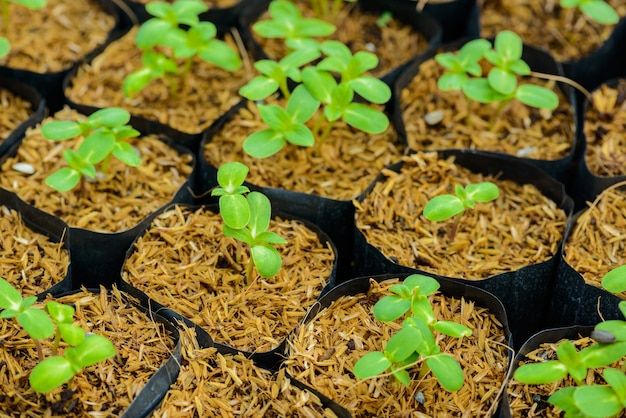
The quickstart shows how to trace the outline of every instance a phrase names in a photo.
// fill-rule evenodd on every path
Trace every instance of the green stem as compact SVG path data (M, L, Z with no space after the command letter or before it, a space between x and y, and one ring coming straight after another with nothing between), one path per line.
M509 102L511 100L504 100L499 103L495 113L493 115L490 121L489 126L489 131L493 131L495 127L496 122L499 116L504 108Z
M57 355L58 349L60 342L60 332L58 328L57 329L55 333L55 337L52 349L52 355L55 356Z
M343 0L334 0L333 3L332 7L331 18L333 22L337 19L341 8L341 4Z
M319 0L311 0L311 5L315 16L319 18L320 16L321 18L321 11L320 7Z
M102 162L101 167L101 171L106 174L108 171L112 156L112 154L108 154Z
M279 84L279 88L285 99L287 102L289 99L291 94L288 87L286 79Z
M317 139L316 151L319 155L321 148L321 147L331 131L334 124L334 121L327 121L327 123L324 128L324 129Z
M327 0L319 0L320 6L321 11L322 15L321 17L326 20L328 17L329 12L329 8Z

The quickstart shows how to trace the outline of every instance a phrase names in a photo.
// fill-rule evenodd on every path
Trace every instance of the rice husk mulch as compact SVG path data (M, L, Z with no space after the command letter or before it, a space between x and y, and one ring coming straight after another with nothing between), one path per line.
M562 62L575 61L592 53L610 36L616 25L605 25L594 22L575 7L569 8L561 8L558 1L534 0L482 0L478 2L481 8L480 23L483 37L492 37L504 29L515 31L527 44L541 47L551 52L557 60ZM626 15L626 4L621 0L606 0L618 13L622 17Z
M394 17L385 25L381 26L377 25L377 20L381 15L370 12L364 13L355 4L343 2L342 9L335 21L331 21L337 28L333 34L326 38L320 39L320 41L330 39L339 41L349 47L353 54L359 51L368 51L376 54L379 60L378 66L370 71L373 76L380 77L426 51L429 43L425 36L415 30L412 26L405 24L398 19ZM284 43L284 39L264 38L258 35L251 29L254 40L258 43L266 54L273 59L279 60L287 54L287 49ZM297 6L305 17L316 17L308 1L296 1ZM269 12L265 12L256 20L265 20L270 18Z
M568 374L567 377L559 381L548 384L535 385L523 384L512 378L509 380L507 390L511 409L514 417L524 417L533 418L537 417L548 418L558 418L563 416L563 411L547 402L547 398L561 388L572 386L577 386L575 382ZM536 349L527 354L524 360L519 364L532 363L557 359L556 350L560 341L553 343L543 343ZM609 367L621 369L624 360L618 360L609 366L598 368L592 368L587 371L586 384L595 384L602 385L606 383L602 376L603 370ZM579 351L595 343L590 337L580 337L572 342ZM623 416L623 413L618 415Z
M174 94L170 94L170 84L164 79L154 80L135 96L127 98L123 95L122 86L125 77L142 67L142 51L136 47L134 39L137 32L136 26L119 39L113 42L100 54L88 63L81 64L65 92L68 98L75 103L99 107L122 107L134 115L158 122L185 133L192 134L200 133L241 100L237 90L246 83L250 75L246 71L244 64L238 71L230 72L194 57L188 75L182 82L177 80L181 90ZM231 36L227 35L225 39L233 49L240 52Z
M569 101L552 82L530 78L524 79L523 83L537 84L552 89L559 97L559 105L555 110L539 109L525 105L515 99L509 102L494 120L497 104L484 104L466 99L463 93L458 91L441 91L436 83L445 70L433 58L423 62L419 67L419 71L401 91L400 106L409 147L415 150L465 149L465 148L499 152L519 157L543 160L555 160L565 157L571 150L574 143L574 113Z
M215 348L200 348L192 329L185 328L181 336L183 340L183 361L177 381L172 386L161 404L151 416L158 418L237 416L252 417L297 417L310 418L323 417L328 418L337 417L334 413L323 406L319 398L312 393L293 386L290 379L286 376L283 369L275 373L259 367L250 359L240 353L235 355L219 353Z
M182 154L152 135L129 139L128 142L138 150L142 158L142 164L137 168L128 166L115 158L111 160L108 172L102 180L84 182L84 190L79 186L68 192L59 193L44 183L46 177L67 164L62 157L62 151L70 147L76 150L83 137L55 143L42 137L39 125L28 130L15 156L9 158L1 165L0 186L17 194L23 200L49 213L59 217L71 226L105 232L118 232L132 228L157 209L171 201L191 174L193 158L190 153ZM55 114L55 120L74 120L87 117L67 108ZM12 168L15 163L26 163L31 165L36 172L30 176ZM43 123L53 119L48 117Z
M626 123L626 79L620 79L616 86L603 85L592 93L592 104L585 114L584 131L587 145L585 157L585 162L591 173L597 176L617 176L626 174L626 138L622 131Z
M391 126L382 134L369 134L353 128L342 121L336 121L328 138L320 144L316 141L312 147L302 147L287 143L279 152L272 156L261 159L251 157L243 151L243 143L248 136L267 127L260 118L256 104L248 101L245 107L235 114L204 146L204 158L216 168L229 161L239 161L251 168L246 181L259 186L278 188L316 195L338 200L349 200L361 194L384 167L399 160L405 149L399 142L395 131ZM276 103L278 99L272 98L267 103Z
M219 7L220 8L224 8L232 6L240 2L242 0L203 0L203 4L204 3L211 8ZM133 2L143 4L147 4L158 0L132 0ZM169 3L174 3L175 0L165 0Z
M5 206L0 206L0 276L10 283L24 296L36 295L45 291L62 280L66 275L70 263L68 250L64 247L62 242L58 243L51 241L49 237L33 230L26 226L18 212Z
M626 221L626 191L624 187L626 183L622 182L605 189L577 219L564 245L563 253L564 259L575 270L582 275L586 283L599 287L603 276L611 270L626 263ZM626 297L626 293L619 294L622 298Z
M6 89L0 88L0 143L6 139L19 125L27 120L34 111L30 102Z
M531 184L522 184L476 173L455 164L453 158L439 159L436 153L417 153L403 158L403 165L400 173L384 169L385 180L378 182L362 201L356 201L356 224L368 242L393 261L401 265L416 268L444 276L477 280L547 260L555 254L564 232L567 216L563 210ZM500 189L500 195L495 201L477 204L475 208L464 213L453 242L448 237L453 220L436 223L428 221L422 214L423 208L430 199L440 194L454 194L454 186L458 184L463 186L484 181L494 182Z
M205 208L176 207L157 216L143 235L136 241L134 250L125 262L122 274L124 280L145 293L155 301L179 313L205 329L215 341L222 342L244 351L269 351L279 346L289 332L293 330L304 316L330 278L335 260L334 252L326 242L321 242L317 234L298 221L273 218L269 229L287 240L289 244L276 246L284 262L277 275L268 279L260 278L255 272L250 284L246 284L245 267L250 254L243 244L223 235L221 216Z
M3 35L10 41L11 49L7 56L0 60L0 64L8 67L40 73L48 73L62 71L79 61L96 48L104 44L115 25L115 17L103 11L96 0L75 1L47 0L46 6L40 10L32 10L14 2L8 2L8 11L10 18L9 29L5 28Z
M289 342L289 350L285 365L287 371L291 376L316 389L351 412L354 417L435 416L491 416L488 412L494 412L500 397L509 363L508 359L509 351L502 326L495 317L485 309L475 306L473 302L444 296L437 294L430 297L436 319L455 321L471 328L474 333L469 337L459 339L437 334L436 339L443 352L451 354L460 364L465 376L465 383L459 391L453 393L445 391L438 383L431 373L427 373L422 379L418 379L421 362L409 370L413 379L407 388L390 375L380 376L366 380L357 380L352 373L354 365L363 355L374 350L382 351L389 338L401 328L401 320L384 324L374 319L372 309L378 299L388 294L391 284L400 282L395 279L378 283L372 280L369 292L351 296L341 296L327 308L323 310L309 323L299 328Z
M46 416L82 417L87 416L102 417L119 416L128 406L145 385L147 381L170 356L175 344L162 324L155 322L145 314L128 304L117 289L109 291L101 287L99 294L82 290L77 293L57 299L61 303L72 304L76 310L74 324L81 326L86 331L105 336L112 342L117 352L115 357L85 369L59 388L43 395L35 393L29 386L28 375L38 360L33 340L18 326L16 320L4 320L0 322L0 410L11 416L31 417ZM52 344L52 339L43 343L45 355L49 355Z

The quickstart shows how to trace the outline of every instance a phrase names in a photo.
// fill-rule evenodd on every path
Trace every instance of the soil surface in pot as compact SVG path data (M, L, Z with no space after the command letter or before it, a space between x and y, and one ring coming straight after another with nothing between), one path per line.
M330 36L321 40L331 39L340 41L349 47L353 54L359 51L368 51L376 54L379 60L378 66L370 71L371 75L379 77L400 66L416 56L426 51L428 44L428 40L411 26L403 23L394 17L386 24L381 26L376 23L381 15L370 12L365 13L360 10L356 3L343 2L343 8L337 17L329 20L338 29ZM253 38L261 47L268 57L279 60L288 53L283 39L269 39L259 36L250 28ZM301 0L296 2L304 17L315 17L315 14L310 6L310 2ZM265 20L270 18L269 12L265 12L257 20Z
M25 225L19 213L5 206L0 206L0 276L8 281L24 296L36 295L48 289L65 278L70 263L68 250L63 247L63 243L57 243L50 240L46 235L34 231Z
M563 253L565 261L584 277L585 282L600 288L602 277L611 270L626 263L626 242L623 238L626 234L626 195L625 182L609 187L599 195L577 219L564 245ZM620 297L626 297L626 293L621 293Z
M179 313L205 329L215 341L222 342L244 351L268 351L278 346L297 325L317 298L330 277L336 257L325 241L321 242L317 234L298 221L275 218L271 221L269 230L277 233L287 240L289 244L276 246L283 260L283 265L275 277L267 279L255 275L250 285L246 285L245 268L249 254L243 244L223 235L221 228L223 224L221 217L206 208L193 209L178 206L156 217L144 235L137 240L134 250L126 261L122 273L124 280L145 293L155 301Z
M238 3L243 0L203 0L203 3L212 8L215 7L224 8L232 6ZM157 1L163 1L161 0L132 0L133 2L142 4L146 4ZM165 0L169 3L174 3L176 0Z
M204 158L213 166L218 167L227 162L238 161L247 165L250 169L247 181L258 186L278 188L312 194L339 200L348 200L360 195L386 165L399 161L405 148L399 144L396 133L391 126L381 134L369 134L353 128L342 121L336 121L328 138L319 145L319 141L312 147L302 147L287 143L276 155L262 159L253 158L243 151L243 143L248 136L267 127L260 118L256 104L248 101L246 107L242 109L213 136L204 146Z
M523 384L512 378L508 384L508 395L511 408L514 417L524 417L533 418L537 417L548 418L557 418L563 416L563 412L546 401L553 393L562 388L576 385L575 381L568 375L565 379L549 384L535 385ZM519 365L557 359L556 353L558 342L554 343L543 343L536 349L527 354L524 360ZM602 371L608 367L589 369L585 381L589 384L605 385L606 383L602 376ZM593 340L587 336L571 341L578 351L593 344ZM614 363L609 367L618 368L622 367L623 359Z
M44 182L46 177L61 168L68 165L62 157L62 151L70 147L76 150L82 138L56 142L44 139L38 126L28 130L15 156L9 158L3 163L0 178L0 186L16 193L25 201L45 211L61 218L71 226L105 232L116 232L125 230L133 227L160 207L171 201L176 193L189 177L193 168L191 154L182 154L152 135L132 138L127 141L138 150L142 158L142 164L136 168L128 166L115 158L112 159L107 173L104 178L93 182L86 181L82 190L80 185L68 192L61 193L54 190ZM74 120L87 117L67 108L55 114L54 120ZM35 174L27 175L12 168L15 163L26 163L33 167ZM43 123L53 119L48 117Z
M516 270L527 265L543 262L554 256L564 233L567 216L555 203L530 184L522 185L509 180L504 180L476 173L455 164L453 158L439 159L436 153L418 153L404 158L400 173L384 169L385 180L377 183L361 202L357 202L356 221L358 229L365 235L367 241L396 263L445 276L479 280L503 272ZM449 234L453 220L436 223L428 221L422 214L423 208L430 199L440 194L454 194L455 184L464 186L485 181L494 182L500 189L500 195L495 201L476 204L475 208L464 213L452 243Z
M191 65L188 76L183 81L177 80L180 86L179 92L171 94L169 83L163 79L154 80L136 95L130 98L125 97L122 91L122 85L126 76L142 67L142 52L135 44L136 27L112 43L100 54L90 62L82 64L74 76L65 92L68 98L75 103L99 107L122 107L134 115L158 122L185 133L196 134L203 131L229 109L241 100L237 90L248 81L244 67L234 72L229 72L195 57ZM240 52L229 34L225 39L233 49Z
M4 371L0 376L0 385L2 392L0 399L0 410L11 416L54 416L75 417L96 416L119 416L141 390L147 381L168 358L175 344L161 324L154 322L145 314L129 305L117 290L109 292L102 288L99 294L83 291L57 299L61 303L72 304L76 309L74 324L81 326L84 330L105 336L112 342L117 352L115 357L85 369L64 385L44 395L35 393L28 385L28 375L37 362L37 355L32 339L12 320L0 320L0 334L3 338L0 348L0 364L4 364ZM50 355L52 340L43 342L45 356Z
M115 25L114 17L103 11L97 0L68 1L60 0L47 0L46 6L40 10L32 10L14 2L8 2L8 9L10 24L7 32L3 34L9 40L11 47L9 54L1 60L0 64L13 68L40 73L58 72L68 68L83 58L90 52L104 44Z
M161 404L151 415L156 418L175 417L206 417L229 416L264 417L335 417L331 410L325 410L319 398L312 393L293 386L290 379L281 371L274 373L256 366L253 361L240 354L235 355L218 353L215 348L203 348L198 345L192 330L186 329L183 335L183 362L177 382L172 386Z
M591 173L597 176L617 176L626 174L626 137L623 130L626 125L626 79L620 79L616 86L603 85L592 93L593 103L587 110L585 114L584 132L587 143L585 162Z
M526 44L542 47L552 53L556 59L563 62L574 61L588 55L599 47L611 34L616 25L602 25L593 21L576 8L561 8L558 1L534 0L479 0L481 7L480 23L482 28L482 36L492 37L502 30L511 30L517 33ZM622 17L626 15L626 4L621 0L606 0Z
M415 150L463 149L468 148L499 152L525 158L544 160L554 160L564 157L570 152L574 142L574 116L572 107L567 99L553 83L531 78L524 79L523 83L537 84L553 89L559 96L559 106L552 111L529 107L516 100L509 102L497 116L497 104L483 104L466 99L461 91L441 91L437 85L438 78L444 73L444 68L433 59L429 59L421 64L415 77L402 89L400 99L400 109L405 127L408 145Z
M435 294L430 298L436 319L455 321L471 328L473 332L472 336L461 339L440 335L436 338L442 351L455 357L464 371L465 383L459 391L453 393L445 391L430 372L418 379L420 363L409 369L412 380L409 387L405 387L391 376L378 377L366 380L357 380L352 373L354 365L364 354L375 350L382 351L389 338L401 328L401 321L382 323L374 319L372 311L374 305L381 297L390 294L388 288L399 280L389 280L379 284L373 281L369 292L353 296L342 296L321 312L308 324L300 328L289 341L289 356L285 363L287 372L295 378L315 388L350 411L354 417L391 417L403 414L413 416L489 416L488 411L494 412L503 386L508 366L508 350L505 335L501 325L496 318L485 309L475 306L473 302Z
M0 89L0 108L3 110L0 113L0 143L6 139L19 125L27 120L34 111L30 102L5 89Z

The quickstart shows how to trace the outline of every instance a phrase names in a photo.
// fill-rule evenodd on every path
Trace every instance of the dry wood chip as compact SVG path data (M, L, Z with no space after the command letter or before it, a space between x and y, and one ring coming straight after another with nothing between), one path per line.
M409 387L405 387L390 376L378 377L362 381L355 378L352 373L354 364L366 353L375 350L383 351L385 342L401 327L401 320L390 323L381 323L373 318L372 309L377 300L388 293L390 285L399 281L394 279L378 284L372 280L369 293L352 296L342 296L328 308L323 310L307 325L300 327L289 341L289 356L285 363L287 372L297 379L311 386L351 411L355 417L430 416L483 416L498 400L508 366L508 350L501 324L485 309L474 306L473 302L435 295L430 300L438 320L451 320L464 324L473 330L472 336L460 339L438 335L437 340L443 351L454 356L460 363L465 375L465 384L457 393L450 393L442 389L430 372L418 380L419 364L410 369L413 379ZM421 403L416 399L423 398Z
M316 299L329 277L336 257L326 243L320 242L318 236L300 222L275 218L270 225L270 229L286 239L289 244L276 246L283 259L283 265L276 277L265 279L256 276L249 287L245 282L244 266L249 256L247 249L235 240L224 236L221 230L222 221L220 216L202 208L194 210L177 206L174 210L167 211L156 218L148 230L135 244L135 250L125 264L122 278L158 302L173 309L206 329L215 340L248 351L267 351L278 346L289 332L294 329Z
M59 243L52 242L47 236L32 230L24 224L19 213L4 206L0 206L0 276L12 284L25 296L35 295L48 289L66 276L69 263L69 255L67 250Z
M203 0L203 4L204 3L211 8L215 8L216 7L220 8L224 8L232 6L240 2L242 0ZM144 4L151 3L157 0L131 0L136 3ZM175 0L167 0L168 3L174 3Z
M131 228L160 207L168 203L190 175L192 170L190 154L180 154L153 135L131 138L128 142L135 146L142 158L142 164L137 168L130 167L116 159L112 159L104 181L85 182L85 189L82 193L79 186L69 192L61 193L57 192L44 183L46 177L67 164L61 155L61 151L67 147L77 148L81 141L72 139L59 144L44 138L38 126L27 131L26 135L15 156L7 159L3 164L0 179L0 186L16 193L25 201L45 211L61 218L71 226L106 232L117 232ZM35 174L27 176L11 169L14 163L27 163L35 167ZM55 115L56 120L74 120L78 117L86 118L71 110L66 108Z
M521 157L545 160L553 160L564 157L570 152L574 139L574 119L572 107L566 97L550 82L530 78L523 83L539 84L551 88L559 95L560 105L552 112L529 107L515 100L508 103L497 118L492 129L490 125L496 110L497 104L489 105L467 101L461 91L441 92L437 85L437 81L445 69L431 58L420 65L418 74L401 90L401 110L409 146L416 150L432 150L456 148L467 148L496 151ZM443 112L444 119L436 125L429 125L424 117L436 111Z
M5 89L0 89L0 107L2 110L0 113L0 143L4 140L23 122L25 122L33 111L31 103L20 97Z
M626 137L623 132L626 125L626 80L622 79L614 88L604 84L592 94L593 100L593 105L589 107L585 115L584 131L587 142L585 158L586 163L592 173L598 176L614 176L626 174Z
M600 287L602 277L611 270L626 263L626 190L614 187L610 187L600 194L596 199L577 220L564 246L564 260L581 274L587 283ZM625 292L622 296L626 296Z
M262 159L254 158L243 152L243 141L253 133L267 128L260 118L255 103L249 102L246 108L237 113L204 147L204 156L207 161L217 167L226 162L239 161L251 168L247 180L256 185L279 188L313 194L340 200L349 200L361 194L384 167L399 160L404 150L397 140L395 132L391 127L381 134L371 135L350 127L342 121L336 122L331 133L318 150L317 144L312 147L301 147L289 144L273 156ZM276 103L276 99L270 99L267 103Z
M542 262L553 256L563 235L567 216L556 204L531 185L521 185L513 182L475 173L455 164L452 158L445 160L439 159L435 153L418 153L403 159L404 163L401 172L392 174L385 181L377 183L374 188L362 202L357 202L356 223L368 241L391 259L402 265L418 268L445 276L473 279L482 279L502 272L515 270L527 265ZM455 184L463 185L492 180L500 189L500 197L494 202L476 204L475 208L463 214L454 242L450 242L448 234L453 220L436 223L428 221L422 214L424 206L434 196L447 193L453 194Z
M116 288L111 291L101 288L100 294L83 291L56 300L74 306L76 310L74 323L86 330L107 337L115 346L117 353L115 357L87 368L61 387L43 395L33 392L28 385L28 375L38 360L32 339L12 320L0 320L0 387L2 391L0 398L0 410L11 416L29 417L52 416L82 417L86 416L97 417L119 416L158 368L165 363L174 348L175 343L165 330L162 324L153 321L150 317L128 304ZM52 344L51 340L44 342L44 354L49 355Z
M535 0L482 0L478 2L481 6L480 26L483 36L492 37L502 30L511 30L520 35L526 44L542 47L552 53L557 60L563 62L572 61L588 55L599 47L611 34L616 25L603 25L593 21L582 13L575 7L569 8L561 8L558 1ZM621 16L626 15L626 4L621 0L606 0Z
M170 94L170 85L166 80L160 79L152 81L148 86L135 96L127 99L122 93L122 83L126 76L142 67L141 50L135 46L134 39L138 28L134 28L122 37L111 44L90 63L82 64L65 93L69 99L77 103L101 107L119 106L126 109L132 114L156 121L186 133L200 133L241 99L237 92L250 76L243 68L234 72L229 72L195 57L188 76L182 82L178 80L181 90L175 94ZM237 51L231 38L227 36L226 41Z
M547 398L559 389L570 386L576 386L574 380L568 375L565 379L549 384L535 385L523 384L512 378L508 384L508 393L510 405L514 417L525 417L532 418L536 417L549 418L555 418L563 416L562 411L547 402ZM533 363L541 361L557 359L556 351L560 341L555 343L543 343L536 349L527 354L525 359L519 364ZM624 360L620 360L609 366L588 370L585 380L587 385L598 384L602 385L606 383L602 376L602 371L608 367L621 368ZM572 342L578 351L593 344L593 340L588 337L580 337Z
M163 401L153 414L154 418L203 417L231 417L235 416L250 417L300 417L307 418L322 417L331 418L337 416L331 411L323 407L321 400L311 393L292 386L289 378L285 376L283 369L276 374L257 366L242 354L234 355L218 353L215 348L200 348L191 329L185 329L183 336L183 362L177 382L173 385Z
M61 0L48 0L46 5L43 9L34 11L14 2L9 2L8 11L10 18L9 28L2 34L8 38L11 45L11 49L8 55L0 60L0 64L12 67L40 73L47 73L60 71L83 58L97 47L105 43L110 30L116 25L113 17L102 10L97 0L73 1L69 2Z
M338 40L349 47L353 53L360 51L368 51L376 54L379 60L378 66L370 71L373 76L380 77L395 68L427 50L428 40L411 26L403 23L395 17L382 27L376 24L380 15L372 13L363 13L353 5L348 6L345 2L343 10L332 23L337 27L336 31L326 39ZM268 56L279 59L286 55L287 50L283 39L272 39L262 38L252 31L254 39ZM300 0L295 2L305 17L315 17L309 2ZM270 19L269 13L265 12L258 20Z

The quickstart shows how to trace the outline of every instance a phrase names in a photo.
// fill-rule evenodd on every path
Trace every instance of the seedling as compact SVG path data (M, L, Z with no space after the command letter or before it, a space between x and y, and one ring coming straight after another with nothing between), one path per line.
M106 173L110 162L113 156L128 165L135 167L139 165L141 161L139 154L126 140L139 135L139 132L127 124L130 120L130 115L126 110L119 108L106 108L94 112L84 120L74 121L52 121L42 125L41 132L45 138L55 141L62 141L81 136L84 138L76 152L70 149L63 151L63 156L69 166L62 168L46 178L46 184L55 189L62 192L71 190L86 177L92 179L96 178L96 165L100 164L101 171Z
M240 68L241 62L239 55L224 42L216 38L217 30L213 23L199 20L199 14L209 9L201 0L178 0L172 4L160 1L148 3L145 8L153 17L142 24L137 33L135 40L137 46L144 51L142 57L143 67L127 76L122 87L124 95L129 98L142 90L154 79L165 78L169 84L170 94L175 95L179 89L178 80L184 80L190 70L195 56L230 72Z
M459 223L466 209L473 209L476 203L483 203L495 200L499 195L499 188L493 182L483 182L475 184L470 184L465 187L458 185L455 186L455 195L447 194L436 196L429 200L425 206L423 212L424 216L429 220L433 222L440 222L454 217L454 222L450 230L449 235L450 242L454 240Z
M38 10L42 8L46 5L46 0L0 0L0 6L2 10L3 27L2 31L5 36L9 32L9 28L10 19L8 7L10 2L18 4L33 10ZM0 36L0 59L7 55L10 50L10 44L8 40L4 36Z
M332 21L336 20L339 15L342 6L344 1L350 3L355 3L357 0L333 0L330 2L327 0L310 0L311 6L314 11L315 15L327 21Z
M488 48L483 40L477 40L465 45L459 52L457 57L449 53L438 54L434 59L448 70L438 81L439 86L443 91L461 89L466 97L481 103L499 103L492 119L491 128L499 114L508 103L515 99L529 106L546 109L553 109L557 107L559 102L558 96L551 90L544 87L532 84L518 84L518 77L531 75L530 67L522 58L523 42L514 32L506 30L497 34L493 49ZM482 74L481 59L486 59L492 66L486 77L480 77Z
M282 264L281 256L273 245L288 243L277 234L268 230L271 217L271 204L268 198L260 192L251 191L243 184L248 172L248 167L238 162L225 163L218 169L217 178L219 186L212 191L212 196L218 196L220 213L224 222L222 229L225 235L248 245L251 255L246 266L246 283L250 284L254 266L262 277L268 278L274 276L279 271Z
M577 7L586 15L593 20L601 24L607 24L605 25L616 24L619 20L619 15L606 1L602 0L561 0L560 3L561 7L568 8Z
M325 21L315 18L304 18L295 4L287 0L273 0L269 5L268 10L270 15L270 19L259 21L253 24L252 28L256 33L265 38L282 38L287 40L319 38L329 36L336 30L335 26Z
M385 296L375 304L373 312L375 318L384 322L394 321L411 311L411 315L403 321L401 329L387 342L384 351L373 351L360 358L354 366L354 375L361 379L365 379L376 376L391 370L391 374L405 386L410 386L411 377L406 369L421 360L423 364L418 379L422 377L430 370L444 388L449 391L457 391L462 387L464 380L463 372L457 361L450 354L442 353L434 335L435 331L457 338L471 335L473 331L463 325L449 321L437 321L428 297L436 292L440 285L436 280L424 275L415 274L407 277L402 283L391 286L390 290L394 295Z
M556 382L570 374L577 386L566 387L558 390L548 398L548 402L562 409L567 417L608 417L618 415L626 404L626 385L625 364L619 369L607 367L626 356L626 320L611 320L598 323L591 335L595 343L577 352L571 340L563 340L557 347L557 360L549 360L539 363L525 364L519 367L514 374L514 378L521 383L532 384L540 384ZM617 293L626 291L626 265L612 270L603 277L602 285L606 290ZM602 373L607 385L587 385L586 381L588 369L594 369L607 366ZM626 317L626 301L621 301L618 306L622 314Z
M114 356L117 352L111 342L105 337L94 334L86 334L82 328L72 324L74 312L73 307L52 301L47 302L43 310L33 306L37 300L36 296L31 296L23 299L20 293L8 282L0 277L0 313L0 318L16 318L17 322L29 335L34 341L39 357L39 362L33 369L29 377L29 381L33 390L42 393L48 392L64 384L83 369ZM41 342L55 334L52 350L52 356L44 359ZM62 355L57 352L62 341L68 345Z

